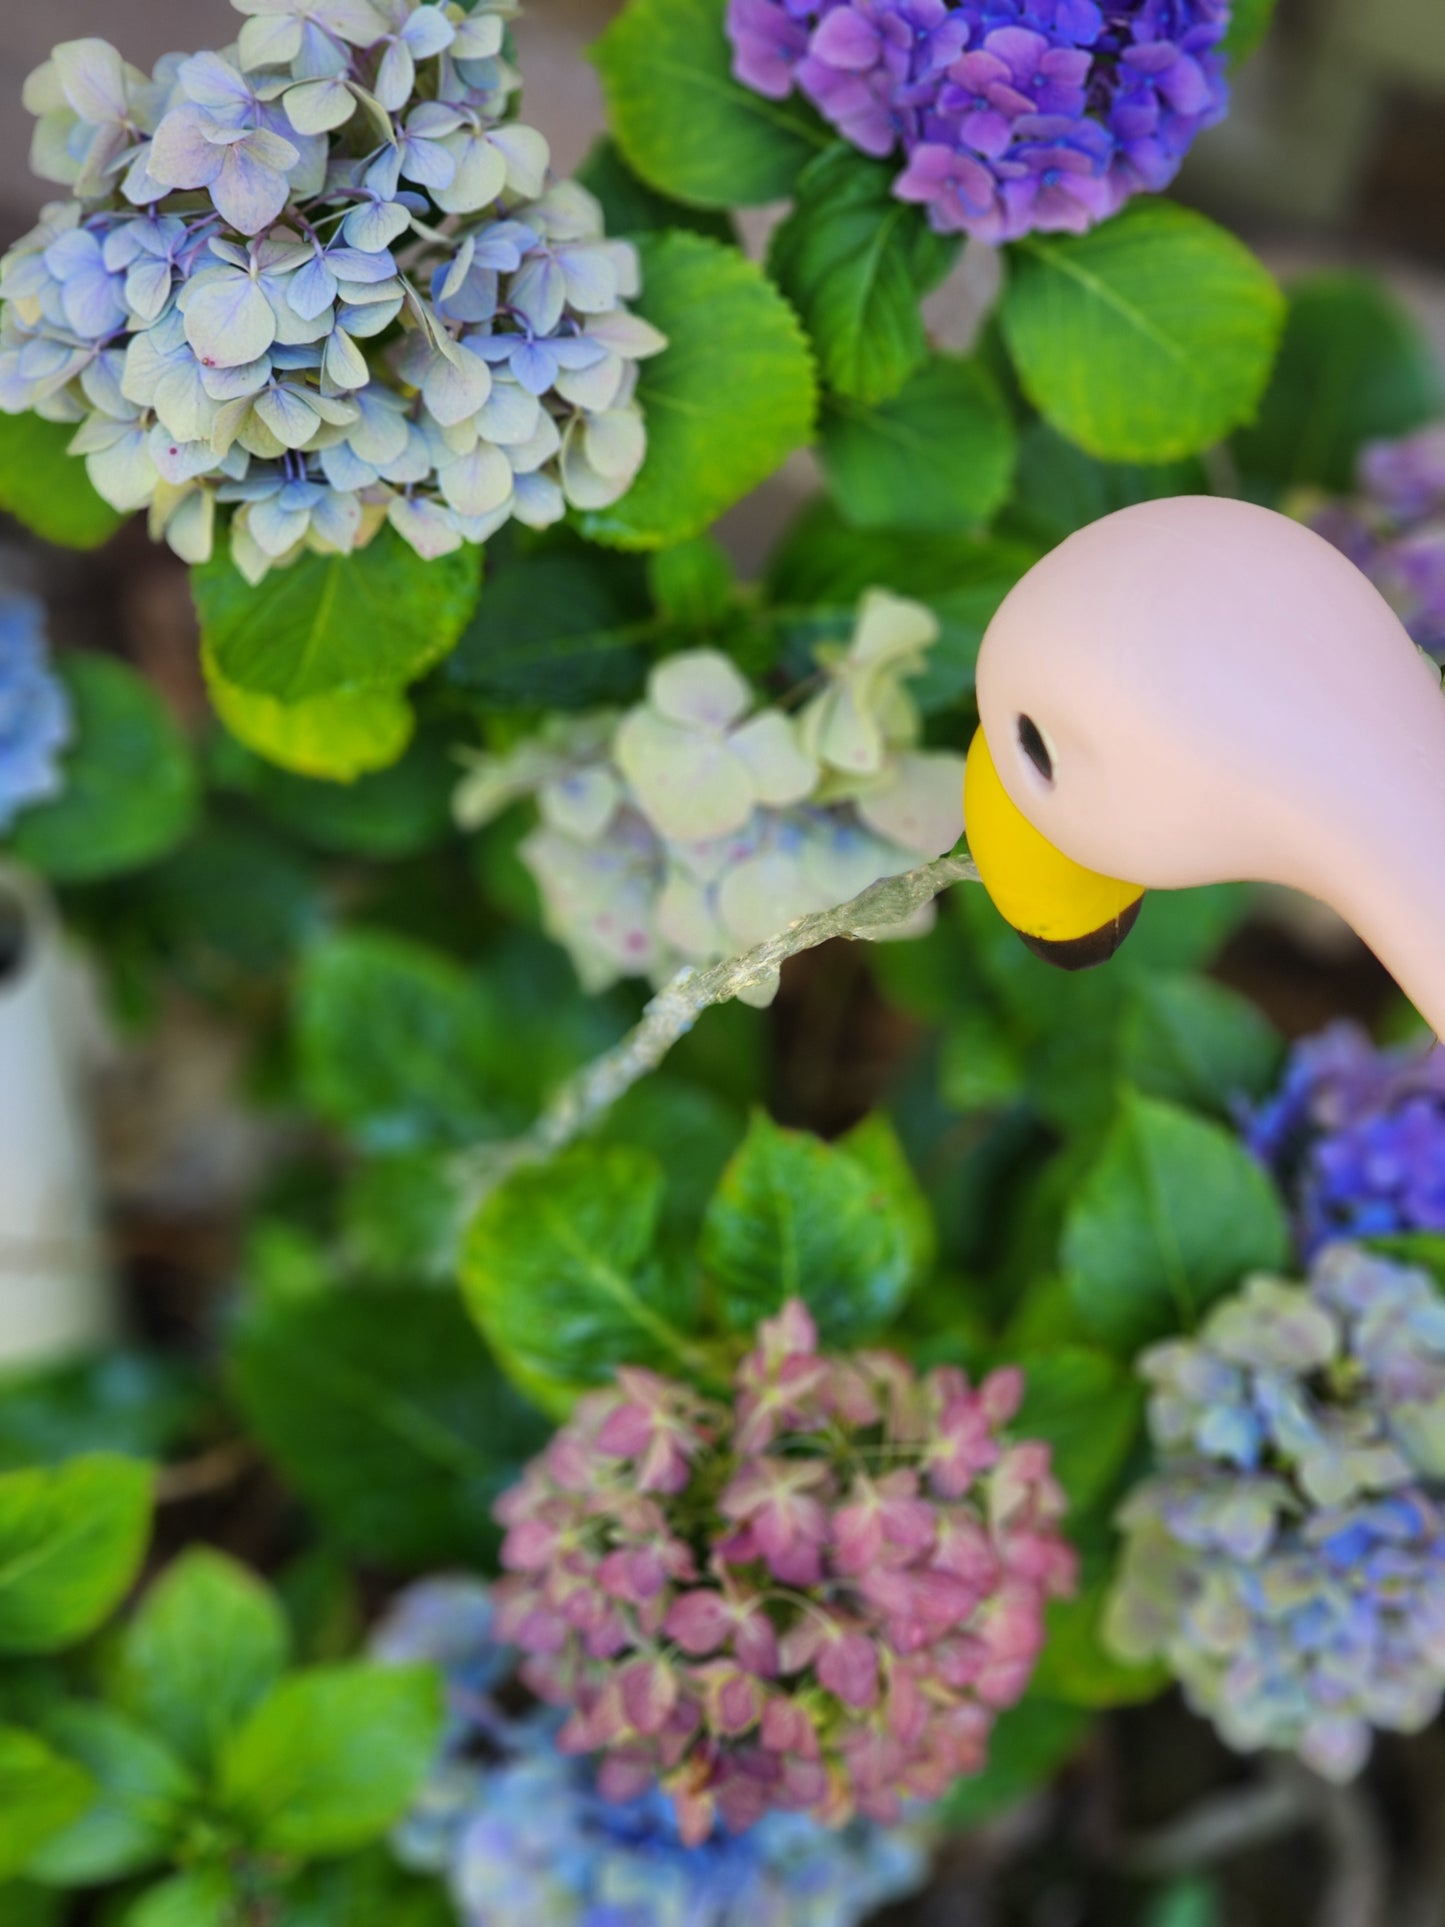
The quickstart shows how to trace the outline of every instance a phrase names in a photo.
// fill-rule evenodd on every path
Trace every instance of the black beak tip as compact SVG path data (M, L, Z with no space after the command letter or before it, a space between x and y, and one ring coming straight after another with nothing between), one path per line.
M1018 933L1027 947L1038 956L1055 966L1070 971L1086 970L1107 962L1114 955L1137 921L1142 901L1142 895L1108 923L1082 937L1062 941L1039 938L1023 932Z

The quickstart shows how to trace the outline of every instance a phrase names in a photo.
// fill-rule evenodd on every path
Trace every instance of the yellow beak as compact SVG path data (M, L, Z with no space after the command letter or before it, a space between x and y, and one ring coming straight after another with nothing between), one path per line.
M969 852L997 909L1035 953L1066 970L1087 968L1111 958L1137 919L1144 888L1090 871L1063 854L1032 825L1009 796L1000 779L982 728L974 736L967 760L965 780L965 823Z

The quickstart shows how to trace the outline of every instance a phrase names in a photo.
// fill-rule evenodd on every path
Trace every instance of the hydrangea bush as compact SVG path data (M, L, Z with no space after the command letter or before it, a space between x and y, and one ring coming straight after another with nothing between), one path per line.
M520 1919L546 1921L550 1927L604 1927L622 1917L633 1927L849 1927L923 1884L928 1864L924 1828L881 1828L862 1821L833 1832L798 1814L773 1813L741 1836L718 1827L698 1846L682 1844L669 1801L654 1787L623 1803L600 1795L593 1764L562 1753L556 1745L562 1715L534 1704L521 1711L506 1698L517 1655L498 1640L489 1589L472 1580L439 1578L420 1583L399 1597L372 1638L373 1655L385 1663L428 1662L444 1669L450 1714L445 1743L427 1783L396 1837L397 1852L408 1866L444 1877L466 1927L507 1927Z
M1134 1660L1163 1655L1189 1698L1235 1748L1288 1747L1329 1778L1347 1780L1365 1763L1374 1729L1416 1731L1436 1716L1445 1690L1445 1302L1430 1276L1337 1244L1319 1258L1305 1287L1259 1276L1212 1312L1195 1339L1170 1341L1143 1354L1139 1367L1150 1387L1149 1421L1161 1469L1131 1495L1120 1516L1126 1547L1108 1628L1115 1647Z
M306 549L346 556L388 523L425 558L483 541L513 516L535 528L616 501L643 462L646 432L634 396L637 359L660 351L663 339L623 305L639 284L635 251L604 236L599 206L577 183L551 179L546 139L508 114L520 78L502 56L506 5L444 6L402 0L341 0L311 9L235 0L247 19L234 49L165 57L147 79L101 39L66 42L27 84L37 171L74 191L0 262L0 407L77 425L71 445L101 495L120 511L149 507L152 532L192 563L211 557L218 506L234 505L229 551L251 583Z
M958 1775L982 1767L993 1717L1022 1696L1042 1640L1044 1602L1073 1585L1073 1556L1057 1531L1063 1497L1050 1476L1048 1447L1001 1436L1022 1395L1017 1372L996 1372L975 1389L955 1367L920 1376L889 1352L820 1356L810 1314L797 1300L758 1330L756 1347L737 1369L730 1406L645 1370L623 1369L616 1390L590 1396L498 1509L506 1528L497 1628L524 1653L520 1676L546 1702L572 1708L558 1741L564 1751L604 1753L597 1784L611 1798L637 1797L659 1780L672 1799L684 1841L705 1841L718 1820L739 1831L779 1807L839 1825L855 1814L894 1822L908 1799L938 1799Z
M1445 423L1435 422L1403 438L1373 443L1360 452L1355 497L1324 504L1313 513L1312 524L1365 572L1390 602L1419 646L1438 659L1445 658Z
M1357 1025L1340 1023L1294 1047L1280 1086L1248 1119L1247 1142L1275 1175L1293 1209L1299 1242L1307 1256L1332 1240L1445 1231L1445 1055L1437 1046L1411 1045L1380 1051Z
M0 588L0 833L8 829L25 807L58 794L63 782L60 756L71 737L72 725L69 699L49 666L44 609L37 599Z
M541 820L519 849L541 892L548 928L569 950L585 988L599 991L621 976L644 975L660 985L686 963L708 963L748 949L803 914L847 901L869 884L951 849L962 832L962 755L920 748L921 720L905 686L938 636L938 623L926 608L878 591L865 600L849 645L819 645L817 689L791 713L780 707L757 708L746 680L727 657L714 649L679 652L651 672L646 700L625 713L558 719L502 757L477 757L456 799L462 824L478 828L517 797L535 797ZM776 977L749 995L766 1004L776 989Z
M784 98L795 88L864 154L903 158L893 186L898 198L926 206L934 228L997 243L1039 232L1084 231L1116 212L1134 194L1168 187L1198 132L1224 117L1228 98L1221 44L1230 21L1231 0L940 0L729 0L728 21L738 78L768 98Z

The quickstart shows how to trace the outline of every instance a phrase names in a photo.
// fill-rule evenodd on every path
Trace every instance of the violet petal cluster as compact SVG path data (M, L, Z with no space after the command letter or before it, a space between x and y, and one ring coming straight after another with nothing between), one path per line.
M1396 441L1373 443L1362 452L1358 465L1356 494L1350 500L1327 503L1313 514L1310 524L1350 558L1367 575L1392 606L1418 646L1445 663L1445 423L1438 423Z
M58 794L64 785L59 756L71 739L72 723L69 699L49 666L44 610L35 598L0 589L0 833L8 830L22 809Z
M928 208L933 227L999 244L1034 232L1083 231L1114 213L1135 193L1167 187L1198 132L1222 118L1229 102L1221 43L1230 22L1229 0L878 0L728 0L735 76L769 98L783 98L795 87L853 144L869 155L903 157L894 193Z
M1160 1461L1159 1474L1132 1493L1119 1516L1126 1547L1106 1626L1111 1643L1126 1659L1166 1659L1194 1707L1238 1750L1293 1749L1319 1772L1343 1781L1360 1770L1376 1728L1415 1731L1435 1717L1445 1697L1445 1299L1428 1275L1335 1243L1318 1259L1305 1286L1259 1276L1213 1311L1195 1338L1156 1346L1139 1361L1151 1389L1149 1423Z
M603 1754L597 1785L607 1798L637 1798L658 1783L672 1799L682 1840L701 1843L718 1823L740 1832L776 1809L805 1813L832 1827L860 1815L892 1824L910 1800L936 1800L959 1775L981 1769L994 1716L1024 1692L1042 1642L1045 1601L1074 1584L1074 1556L1058 1532L1065 1501L1050 1473L1048 1446L1003 1435L1023 1392L1018 1371L998 1371L975 1388L953 1367L920 1376L892 1353L820 1356L811 1316L798 1300L760 1328L727 1405L643 1370L622 1370L616 1389L589 1396L496 1510L506 1529L497 1625L525 1654L520 1677L545 1702L571 1709L558 1741L565 1751Z
M1246 1143L1270 1170L1290 1204L1301 1249L1308 1258L1329 1241L1413 1232L1445 1232L1445 1050L1438 1046L1378 1050L1359 1027L1342 1021L1293 1047L1279 1090L1245 1119Z
M444 1671L450 1716L446 1738L433 1773L393 1841L399 1859L415 1870L445 1879L464 1927L513 1927L524 1922L556 1927L849 1927L924 1884L928 1867L926 1826L885 1828L861 1821L832 1832L799 1814L773 1813L743 1836L718 1828L701 1844L683 1845L669 1801L656 1788L620 1804L601 1797L592 1764L557 1750L560 1713L533 1705L520 1707L510 1680L517 1656L497 1639L491 1597L485 1585L459 1578L424 1581L401 1595L377 1631L372 1655L383 1663L430 1662Z
M212 554L218 506L232 508L231 555L252 582L306 550L349 554L387 523L426 558L484 540L512 516L536 528L618 499L645 457L645 429L634 395L638 361L665 344L624 302L639 290L636 250L605 237L598 203L574 181L553 181L545 138L508 116L520 80L501 53L510 0L483 0L474 8L409 0L233 0L247 18L236 47L163 59L147 78L98 38L64 43L27 84L37 171L73 189L0 263L0 409L72 423L94 487L119 511L149 508L152 530L191 563Z
M962 830L962 756L918 747L922 721L904 683L922 668L939 627L927 608L875 590L865 597L849 644L819 646L819 684L795 714L780 707L756 709L749 685L729 658L709 648L682 652L661 662L650 677L647 700L627 712L554 719L504 757L475 756L455 803L462 825L477 828L519 797L536 798L540 821L519 848L541 894L548 930L568 948L584 987L597 992L623 976L645 976L660 986L681 967L738 955L802 915L844 903L870 884L952 849ZM923 918L896 934L928 928ZM777 980L760 994L770 1002Z

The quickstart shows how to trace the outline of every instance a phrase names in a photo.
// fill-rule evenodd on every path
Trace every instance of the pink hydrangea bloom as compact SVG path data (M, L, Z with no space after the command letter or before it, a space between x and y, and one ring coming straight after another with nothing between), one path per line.
M1023 1393L1017 1371L996 1372L976 1387L952 1367L920 1375L888 1352L823 1357L808 1310L796 1301L762 1327L726 1404L645 1371L623 1371L616 1388L589 1397L496 1509L506 1529L497 1629L524 1652L523 1679L542 1699L570 1710L560 1743L571 1752L601 1752L600 1785L623 1799L658 1781L673 1799L684 1837L702 1842L719 1822L737 1831L782 1807L837 1825L858 1814L886 1822L984 1764L992 1720L1024 1692L1042 1641L1045 1602L1074 1585L1075 1558L1058 1530L1065 1501L1050 1473L1048 1447L1002 1435Z

